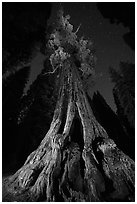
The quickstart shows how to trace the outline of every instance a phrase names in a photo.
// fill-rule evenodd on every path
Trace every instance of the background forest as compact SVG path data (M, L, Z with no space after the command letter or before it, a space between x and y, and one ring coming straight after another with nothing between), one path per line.
M2 162L3 174L9 174L16 171L20 167L21 167L30 153L37 148L41 141L44 137L48 130L52 119L57 97L55 80L56 74L46 75L42 74L48 72L51 68L48 59L45 58L46 43L52 29L51 19L51 15L54 9L54 3L3 3L2 6L3 11L2 20L2 39L3 43L2 50L2 57L3 61L2 71L3 75L2 94ZM134 63L130 62L126 60L119 62L119 68L117 69L114 67L109 68L109 75L113 84L113 88L112 92L116 108L116 112L108 105L106 100L100 91L94 91L93 87L99 77L95 77L94 82L91 83L90 78L87 82L88 92L87 90L88 99L97 120L103 127L121 150L133 159L135 155L135 71L135 67ZM124 42L134 53L135 45L135 10L134 3L97 3L95 6L103 17L109 20L110 23L115 25L120 23L124 26L128 28L129 31L123 35ZM36 79L32 79L32 63L37 66L37 54L43 58L43 63L40 64L41 68L37 67L38 72L34 74ZM71 2L68 6L71 7ZM84 6L85 2L81 5Z

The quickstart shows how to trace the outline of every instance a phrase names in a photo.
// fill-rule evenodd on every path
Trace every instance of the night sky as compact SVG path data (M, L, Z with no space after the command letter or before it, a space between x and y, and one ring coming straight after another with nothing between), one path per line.
M96 73L96 84L93 89L93 87L89 87L90 96L95 90L99 90L100 92L106 100L113 110L116 110L115 106L112 93L113 84L112 83L109 74L108 69L110 66L118 70L120 61L128 61L134 63L134 51L124 42L123 35L129 31L129 27L124 27L122 23L116 24L111 24L109 19L103 17L96 5L97 4L92 2L86 3L78 2L76 3L70 2L68 3L52 3L52 13L49 22L55 21L58 8L59 8L61 4L64 10L64 14L68 14L71 16L70 23L74 25L74 30L76 30L81 23L81 26L77 36L83 36L87 39L91 39L93 41L96 52L96 65L95 69ZM43 67L42 64L44 57L42 54L38 53L38 54L32 63L32 70L29 85L34 80Z

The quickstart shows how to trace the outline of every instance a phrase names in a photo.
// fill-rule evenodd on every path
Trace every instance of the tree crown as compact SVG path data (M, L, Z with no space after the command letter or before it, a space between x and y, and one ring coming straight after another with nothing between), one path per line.
M81 72L82 76L87 77L93 74L94 72L94 62L93 47L93 43L90 41L86 40L82 37L79 39L76 35L80 27L80 25L78 28L74 33L73 28L73 24L72 26L69 22L70 17L69 15L65 16L63 16L63 11L61 8L58 13L57 21L56 26L50 36L47 46L50 50L51 51L50 58L50 62L53 68L52 73L54 73L58 67L61 67L66 59L73 57L75 63L79 71Z

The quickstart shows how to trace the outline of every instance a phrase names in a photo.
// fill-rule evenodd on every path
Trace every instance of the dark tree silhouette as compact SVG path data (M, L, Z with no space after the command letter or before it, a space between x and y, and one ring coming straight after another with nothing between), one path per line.
M34 150L44 137L50 126L52 119L56 102L57 94L55 94L55 82L54 84L55 78L53 75L44 75L40 74L31 86L27 94L22 98L20 110L18 116L18 126L20 134L20 136L17 141L20 142L20 137L22 138L21 146L20 147L17 154L18 156L18 163L22 166L25 161L26 157ZM43 71L46 70L47 72L47 66Z
M135 127L133 127L131 126L129 121L127 117L124 112L124 107L122 107L117 93L116 89L113 89L113 94L115 102L117 108L116 112L119 119L125 131L127 136L124 139L125 142L123 143L129 148L126 148L127 154L131 156L130 157L134 159L135 157ZM133 113L134 115L136 114L134 113Z
M110 73L112 80L115 84L114 89L115 94L116 94L120 104L124 111L124 114L127 118L129 122L131 127L134 128L135 126L135 65L131 63L125 62L121 62L119 71L114 70L116 69L110 68Z
M110 73L112 80L115 84L113 89L113 93L117 109L117 114L121 122L121 123L127 134L127 137L125 137L125 145L129 146L130 147L126 149L131 151L129 151L131 157L134 158L135 146L135 65L131 63L125 62L121 62L120 64L120 68L117 72L115 69L111 68L110 69Z
M15 157L16 150L18 146L17 143L18 134L17 119L20 108L21 99L25 85L28 79L30 71L30 67L24 67L13 75L10 75L10 77L8 77L6 81L4 81L2 88L2 107L3 111L2 116L3 124L2 122L3 136L2 144L3 146L3 167L4 169L6 163L7 165L10 162L11 158L11 154L14 154ZM15 162L12 161L12 162L13 163ZM13 165L13 166L15 165L14 163Z
M32 57L32 51L34 50L35 46L39 46L41 50L42 49L41 44L42 46L44 45L47 20L49 18L51 10L51 4L49 3L43 3L33 2L34 3L27 2L29 3L22 2L24 3L14 2L11 3L7 2L3 2L2 5L2 35L3 39L2 37L3 44L2 42L3 71L3 75L4 73L6 77L10 72L13 73L17 70L17 66L21 68L25 65L23 64L29 63Z
M112 69L111 71L111 75L114 83L116 84L114 90L113 88L113 93L115 101L117 108L117 114L125 131L126 131L127 135L125 139L125 145L126 145L133 148L126 148L126 152L128 149L129 151L130 156L134 157L134 147L135 149L134 140L134 114L135 116L134 109L135 111L134 104L134 98L135 100L134 93L135 93L134 82L135 75L134 68L135 65L130 63L128 63L124 62L120 64L120 71L117 72L116 70ZM110 22L113 23L117 24L122 23L123 25L124 26L129 28L129 32L123 35L124 40L127 45L132 49L134 50L135 48L135 3L133 2L108 2L106 3L97 3L97 6L103 17L110 19ZM128 79L128 75L129 73L129 77Z
M45 36L47 21L50 15L51 11L51 4L49 3L15 3L2 2L2 32L3 36L2 51L2 68L3 74L2 78L3 82L3 136L3 164L8 164L10 159L6 159L8 154L10 157L11 152L15 153L15 157L19 157L18 153L19 147L21 148L23 137L25 138L25 128L21 129L21 126L17 125L17 120L19 113L21 109L21 104L23 103L22 96L26 81L27 76L31 65L30 62L33 56L36 51L35 47L38 46L41 52L44 48ZM13 158L12 157L12 166L16 166ZM4 170L5 172L5 165L3 165ZM17 145L17 141L19 141L19 145ZM6 144L8 140L8 146Z
M51 35L46 48L49 50L49 58L52 66L52 70L44 75L56 73L56 77L58 90L58 96L53 118L49 130L36 150L29 155L25 163L9 180L7 187L9 192L15 194L28 193L30 201L38 201L42 200L42 196L45 201L126 201L134 201L134 161L127 156L117 147L115 143L108 135L102 126L96 120L88 102L83 83L83 79L85 79L93 74L94 60L91 43L83 38L79 39L77 37L76 32L73 32L73 27L69 22L69 16L64 17L62 11L60 11L58 17L55 29Z
M96 118L100 124L101 124L108 134L110 138L114 140L119 148L125 153L133 159L135 158L135 142L130 138L134 136L133 132L128 122L129 121L125 121L125 117L123 118L122 119L123 114L124 113L120 111L122 110L119 103L118 105L116 101L117 111L118 109L117 113L114 112L107 103L101 94L97 91L98 92L94 93L92 100L88 97L90 105L91 105L93 112ZM125 123L122 122L124 121ZM123 142L124 139L124 144ZM105 114L105 118L104 116ZM128 128L128 132L127 130Z

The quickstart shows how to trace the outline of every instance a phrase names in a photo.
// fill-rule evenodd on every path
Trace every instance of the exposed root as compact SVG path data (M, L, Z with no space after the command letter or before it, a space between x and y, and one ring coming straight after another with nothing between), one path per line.
M47 182L47 178L46 167L45 167L40 174L36 181L34 185L30 190L32 194L35 198L36 201L40 196L41 196L45 195L46 198L46 193L44 192L46 192Z
M9 183L7 187L9 192L20 194L27 191L31 201L41 201L42 199L45 201L69 201L67 202L80 201L92 202L101 201L134 201L134 173L135 164L131 159L118 149L114 141L110 139L105 131L96 120L90 108L83 90L82 84L77 76L73 75L73 80L72 79L71 72L64 74L66 77L63 82L62 88L60 88L59 97L50 129L36 151L31 153L27 159L23 167L16 172L9 180Z

